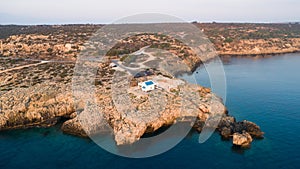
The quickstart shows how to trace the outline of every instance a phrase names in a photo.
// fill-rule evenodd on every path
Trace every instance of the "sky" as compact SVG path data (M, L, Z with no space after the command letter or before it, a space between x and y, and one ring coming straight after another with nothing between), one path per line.
M296 22L300 21L300 0L1 0L0 5L0 24L55 24L88 23L112 23L117 20L127 16L145 13L156 13L165 14L177 17L187 21L210 22L214 21L219 22Z

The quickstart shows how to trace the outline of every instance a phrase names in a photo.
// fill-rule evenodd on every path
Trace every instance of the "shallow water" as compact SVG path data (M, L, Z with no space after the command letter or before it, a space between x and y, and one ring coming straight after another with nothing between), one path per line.
M154 157L143 159L132 159L116 156L107 152L88 139L84 139L63 134L59 129L59 126L47 129L34 129L0 132L0 168L8 168L12 169L23 168L122 168L226 168L300 168L300 133L299 135L300 127L300 54L286 55L254 60L247 58L233 58L228 62L224 63L224 67L227 79L227 98L226 105L230 113L239 120L247 119L258 124L265 133L265 138L262 140L255 140L252 144L251 149L242 151L233 149L230 141L221 141L220 136L216 133L204 144L198 144L198 134L190 134L179 144L176 147L165 153ZM202 84L209 87L209 82L205 74L205 70L199 67L197 79L198 83Z

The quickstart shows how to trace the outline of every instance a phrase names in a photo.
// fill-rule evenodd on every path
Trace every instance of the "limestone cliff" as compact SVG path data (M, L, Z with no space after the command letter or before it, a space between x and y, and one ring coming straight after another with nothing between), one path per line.
M105 91L99 88L97 94L97 104L103 109L105 119L112 129L115 136L115 140L118 145L129 144L136 142L142 136L146 133L153 132L162 127L176 123L183 122L191 122L191 125L196 120L194 127L200 132L204 122L211 116L221 112L223 117L218 129L223 137L232 137L233 133L237 133L246 131L254 137L261 137L263 133L260 130L258 126L253 123L247 122L236 122L235 119L226 114L226 110L221 100L213 94L206 88L196 85L189 85L185 84L179 86L170 93L163 93L165 101L165 108L155 106L162 111L149 114L150 100L148 96L131 96L134 108L140 110L137 115L133 113L119 112L113 105L114 103L109 94L109 90ZM73 100L72 93L66 85L60 84L40 84L24 89L14 89L3 94L0 98L1 103L0 124L0 130L16 129L20 128L39 127L49 127L55 125L61 118L66 119L71 119L63 122L62 130L66 133L85 137L89 134L93 134L93 132L104 132L107 130L102 126L97 126L90 124L88 128L82 126L80 119L82 114L77 115L74 108L75 107ZM189 94L184 98L201 98L187 100L179 96L180 91L184 91ZM157 95L164 91L155 91L150 94ZM217 105L218 109L211 109ZM179 103L183 100L183 104Z

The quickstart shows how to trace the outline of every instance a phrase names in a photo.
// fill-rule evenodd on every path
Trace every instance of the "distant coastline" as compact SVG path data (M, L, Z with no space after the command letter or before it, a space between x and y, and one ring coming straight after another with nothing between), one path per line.
M296 23L268 23L270 24L262 23L192 23L196 26L205 34L212 43L220 57L246 57L265 56L300 52L300 24ZM85 47L84 43L88 41L91 36L104 25L98 24L72 24L68 25L32 25L28 26L6 25L0 25L0 56L8 57L27 58L45 60L64 60L75 61L77 56ZM150 40L137 44L124 42L124 46L129 46L129 50L122 49L122 45L116 50L109 51L111 56L130 53L153 42L149 36ZM192 53L187 48L183 50L178 49L175 53L179 55L188 55ZM172 49L172 46L156 43L155 47L166 49ZM142 38L131 38L135 41L140 41Z
M234 57L238 58L245 57L270 57L279 55L292 54L300 53L300 50L295 50L297 51L280 51L272 53L229 53L223 54L225 53L219 53L219 56L223 58Z

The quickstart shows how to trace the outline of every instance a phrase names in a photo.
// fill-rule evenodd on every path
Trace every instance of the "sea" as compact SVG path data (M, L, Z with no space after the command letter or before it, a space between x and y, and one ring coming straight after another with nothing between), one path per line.
M128 158L115 155L108 152L97 145L90 139L75 137L70 135L64 134L60 131L60 124L50 128L38 128L0 132L0 169L54 169L58 168L75 169L129 169L141 168L146 169L150 168L155 169L166 169L170 168L175 169L234 169L238 168L243 169L274 169L278 168L285 169L300 169L300 54L286 54L260 58L254 57L225 59L223 62L227 85L227 91L226 106L231 114L239 121L244 119L255 122L265 132L264 139L254 140L250 149L240 149L233 147L231 141L222 140L218 133L214 133L207 141L201 144L198 142L199 134L195 132L188 134L177 146L162 154L153 157L145 158ZM205 68L200 66L196 71L200 75L196 76L197 83L210 88L210 83Z

